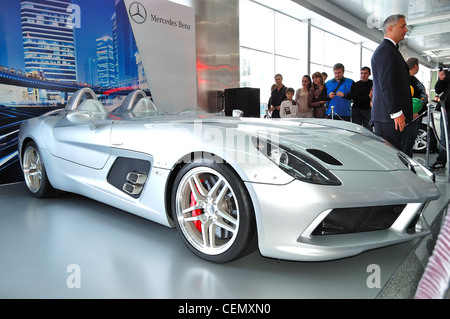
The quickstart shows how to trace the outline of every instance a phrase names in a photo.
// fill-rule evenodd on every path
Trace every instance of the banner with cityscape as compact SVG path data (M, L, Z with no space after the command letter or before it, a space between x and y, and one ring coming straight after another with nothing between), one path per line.
M128 92L140 88L150 94L147 80L125 6L124 0L14 0L0 2L0 184L21 180L21 174L18 170L17 136L20 125L25 119L39 115L51 109L64 106L72 94L83 87L91 87L98 95L99 99L109 108L115 108Z

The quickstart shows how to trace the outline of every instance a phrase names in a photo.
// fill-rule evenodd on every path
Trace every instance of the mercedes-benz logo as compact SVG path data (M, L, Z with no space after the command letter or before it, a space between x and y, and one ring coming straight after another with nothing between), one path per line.
M145 22L147 18L147 13L145 8L141 3L137 2L133 2L130 6L129 9L129 13L134 22L141 24Z

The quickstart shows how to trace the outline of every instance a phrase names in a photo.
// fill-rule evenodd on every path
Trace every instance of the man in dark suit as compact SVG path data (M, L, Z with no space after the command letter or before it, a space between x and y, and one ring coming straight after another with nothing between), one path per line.
M403 57L398 49L398 43L403 40L408 31L404 15L392 15L386 19L383 26L384 40L375 51L372 58L373 84L374 89L373 93L372 120L374 124L375 133L385 139L401 151L402 135L406 125L412 121L413 112L410 86L409 69Z

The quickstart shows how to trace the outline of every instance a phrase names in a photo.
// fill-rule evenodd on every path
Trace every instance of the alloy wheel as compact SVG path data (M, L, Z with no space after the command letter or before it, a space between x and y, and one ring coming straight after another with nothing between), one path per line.
M217 255L227 251L232 246L236 239L239 229L240 224L238 203L234 191L228 182L220 173L213 169L208 167L196 167L187 172L180 181L176 194L176 214L177 222L182 233L190 245L201 253L208 255Z
M41 189L42 184L43 172L41 158L39 153L36 148L31 145L26 147L23 158L23 169L25 181L27 186L31 192L36 193Z

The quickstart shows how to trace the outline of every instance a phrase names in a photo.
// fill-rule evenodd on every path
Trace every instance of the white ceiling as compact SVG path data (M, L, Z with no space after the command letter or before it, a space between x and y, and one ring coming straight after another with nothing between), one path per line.
M410 31L403 43L411 52L421 59L423 63L432 68L436 68L439 64L450 65L450 0L291 0L317 14L333 21L372 41L379 43L384 38L380 29L385 18L392 14L404 14Z

